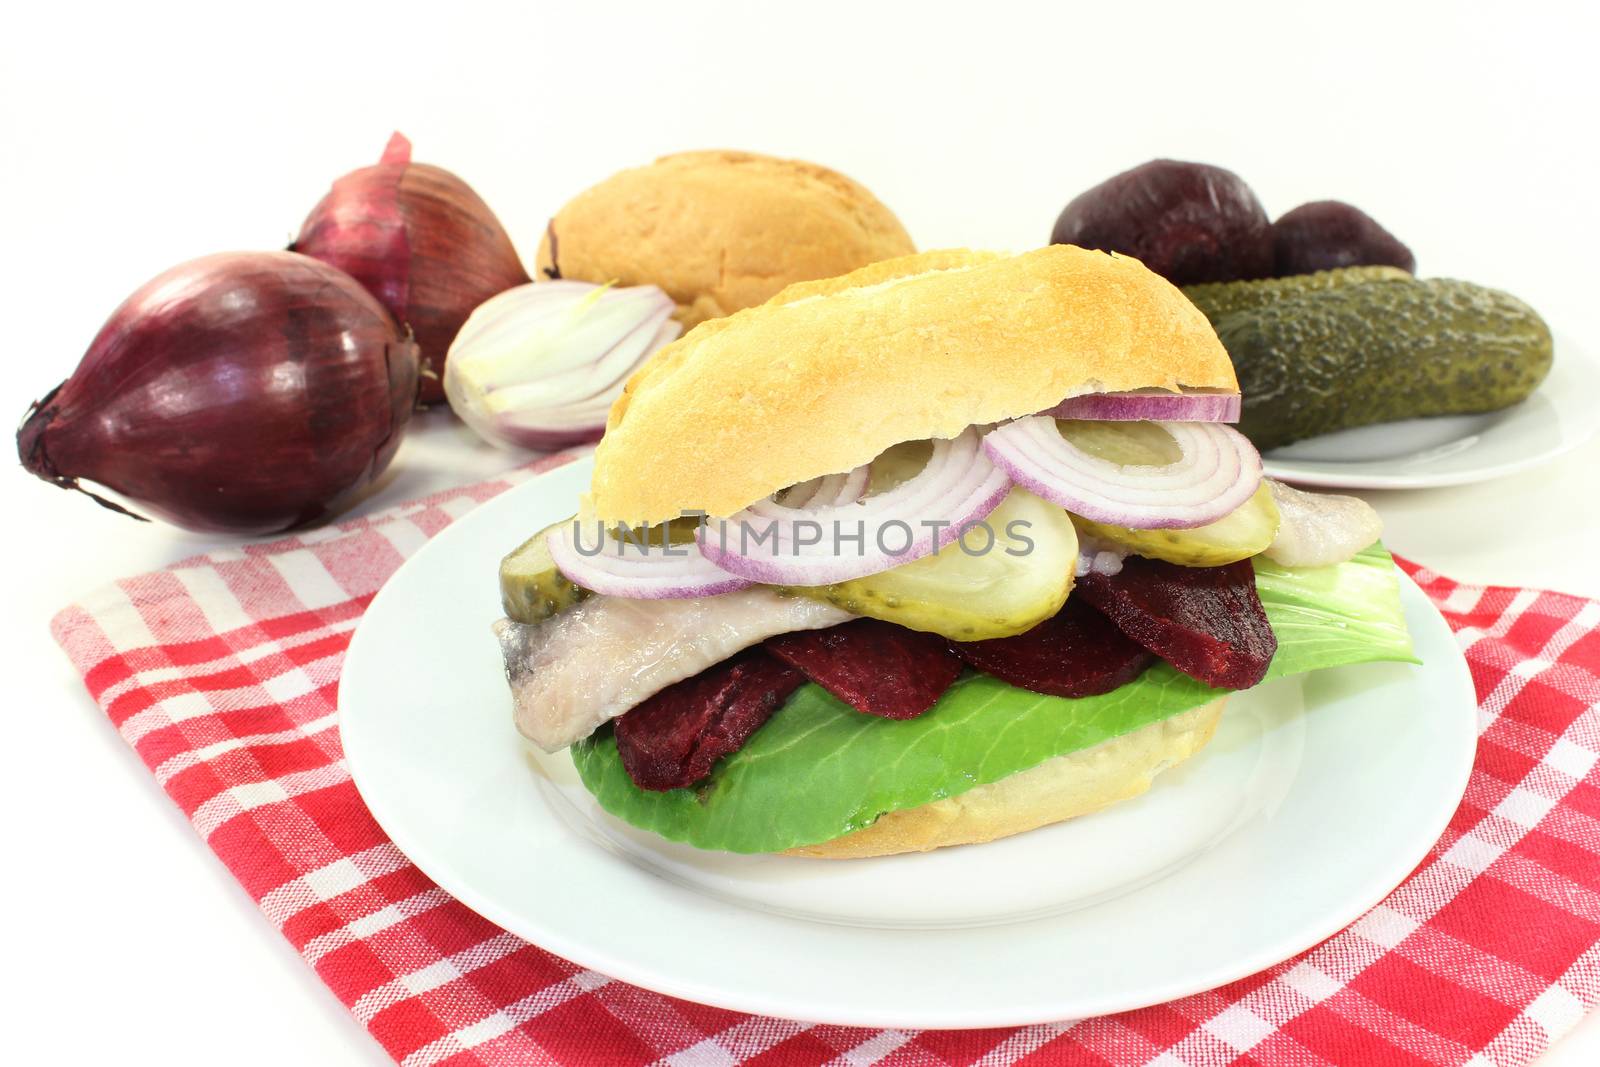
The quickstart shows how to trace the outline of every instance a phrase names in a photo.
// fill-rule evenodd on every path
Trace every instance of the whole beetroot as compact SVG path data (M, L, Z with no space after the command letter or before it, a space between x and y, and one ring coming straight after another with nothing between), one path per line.
M1354 266L1377 265L1394 266L1414 274L1416 263L1412 251L1368 215L1348 203L1329 200L1306 203L1284 214L1273 224L1274 270L1277 277Z
M1262 206L1248 185L1232 171L1204 164L1158 159L1114 176L1077 196L1063 209L1054 226L1050 241L1128 254L1177 285L1268 277L1273 272L1272 226Z

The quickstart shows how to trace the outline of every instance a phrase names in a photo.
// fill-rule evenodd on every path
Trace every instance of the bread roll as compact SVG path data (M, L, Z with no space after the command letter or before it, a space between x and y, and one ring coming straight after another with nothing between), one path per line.
M789 850L788 854L815 858L850 859L923 851L960 844L983 843L1082 815L1146 792L1156 775L1190 757L1212 740L1226 697L1086 749L1053 758L1032 768L945 799L885 814L868 827L820 844Z
M1057 245L1014 256L959 250L924 253L868 266L842 277L792 285L764 304L701 325L654 355L632 378L610 412L587 503L590 513L604 520L654 524L696 509L722 517L791 484L856 467L903 440L954 437L967 427L1036 413L1078 393L1154 388L1238 391L1232 364L1206 318L1176 288L1131 258Z
M793 282L839 275L873 262L914 252L914 245L897 218L863 186L840 174L812 163L733 151L697 151L667 156L648 166L623 171L572 199L551 221L537 252L536 278L562 277L598 283L655 284L672 296L685 328L762 302Z

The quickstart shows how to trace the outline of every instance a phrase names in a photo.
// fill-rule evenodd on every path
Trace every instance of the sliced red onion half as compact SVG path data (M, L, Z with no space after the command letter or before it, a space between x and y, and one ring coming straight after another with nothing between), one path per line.
M552 448L600 438L609 409L628 378L653 352L676 338L682 327L670 317L676 306L657 286L614 287L567 280L525 284L502 292L475 309L452 344L445 368L444 391L453 409L476 432L497 444L527 448Z
M697 533L701 552L718 567L757 583L798 586L824 585L869 575L927 556L953 542L967 524L983 520L1010 490L1010 478L986 456L977 430L969 429L953 440L933 441L930 459L918 474L885 492L851 501L850 494L866 491L867 467L818 481L826 484L810 490L802 485L777 498L769 498L722 520L711 520ZM804 506L792 506L793 500L804 500Z
M1032 416L1016 420L992 431L982 440L985 451L1014 481L1035 494L1085 518L1103 523L1137 529L1192 528L1216 521L1242 505L1257 490L1262 474L1260 457L1248 440L1235 430L1217 423L1157 422L1176 441L1181 457L1167 466L1119 464L1091 455L1065 439L1050 416Z
M597 440L601 437L609 411L627 378L650 354L674 340L681 331L680 323L665 318L648 339L643 354L617 374L614 369L596 371L597 377L589 387L595 391L590 396L541 408L536 406L525 412L513 408L499 414L499 426L506 437L522 448L552 450L575 444ZM630 336L628 343L636 341L643 328Z
M609 534L599 541L600 526L591 520L580 525L575 519L550 532L547 543L556 568L571 581L597 594L636 599L683 599L712 596L745 588L752 583L715 566L690 544L662 545L641 545Z
M1098 421L1165 421L1237 423L1241 412L1241 396L1237 393L1178 393L1155 389L1140 389L1135 391L1085 394L1068 398L1054 408L1042 413L1053 417Z

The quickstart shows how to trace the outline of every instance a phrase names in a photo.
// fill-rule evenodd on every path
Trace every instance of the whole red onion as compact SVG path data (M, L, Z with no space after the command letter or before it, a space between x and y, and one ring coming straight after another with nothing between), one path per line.
M420 399L425 404L443 401L442 374L449 346L471 311L494 294L530 281L511 242L496 217L472 189L453 173L432 165L411 163L411 143L395 132L379 163L340 177L307 218L291 249L327 262L354 276L385 304L398 321L411 327L420 347L423 366Z
M64 488L80 489L79 478L104 485L144 509L187 528L246 534L272 533L323 518L376 478L395 455L414 405L419 371L416 346L381 305L354 279L329 265L289 251L216 254L179 265L141 287L113 313L70 378L33 405L17 435L19 454L26 469ZM106 506L126 510L89 492Z

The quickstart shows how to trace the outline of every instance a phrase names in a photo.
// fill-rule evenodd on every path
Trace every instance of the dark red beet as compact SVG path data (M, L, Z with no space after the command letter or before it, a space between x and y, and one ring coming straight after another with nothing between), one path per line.
M1117 576L1090 574L1080 579L1075 593L1106 614L1124 633L1189 675L1218 688L1245 689L1262 681L1278 645L1257 594L1252 566L1248 559L1220 567L1189 567L1130 555Z
M1364 212L1347 203L1329 200L1303 204L1280 217L1273 225L1274 270L1278 277L1353 266L1372 265L1394 266L1415 274L1415 258L1411 250Z
M1127 254L1177 285L1268 277L1274 265L1270 219L1249 186L1234 173L1211 165L1156 159L1113 177L1079 195L1064 208L1054 226L1050 241Z
M805 679L801 672L757 647L663 690L613 721L621 762L632 781L642 789L664 791L688 786L707 776L718 759L739 749Z
M1155 658L1152 653L1122 633L1105 615L1073 596L1056 616L1015 637L951 644L955 652L970 665L1015 686L1042 694L1075 698L1107 693L1134 680Z
M928 711L961 672L961 662L941 637L873 619L860 619L822 630L794 632L769 639L764 647L803 672L806 676L858 711L891 719L912 719Z

